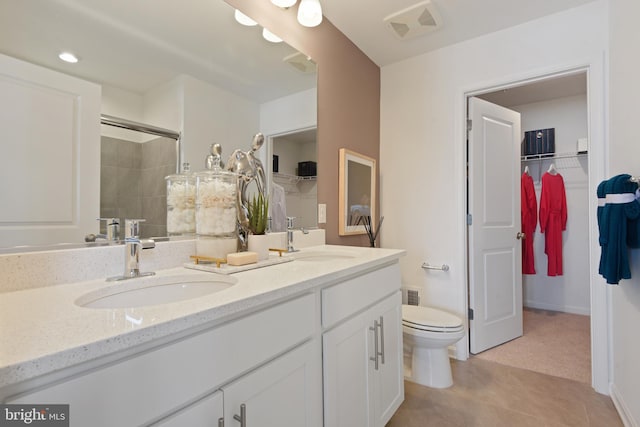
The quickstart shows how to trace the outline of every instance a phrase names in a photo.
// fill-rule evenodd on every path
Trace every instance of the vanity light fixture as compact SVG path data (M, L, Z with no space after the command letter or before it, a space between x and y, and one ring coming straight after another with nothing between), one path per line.
M236 9L234 15L236 21L242 25L247 26L256 26L257 24L258 23L240 11Z
M300 24L306 27L314 27L319 25L322 21L322 10L321 5L319 0L301 0L298 10L297 19Z
M263 30L262 34L264 39L270 42L275 43L279 43L283 41L282 39L274 34L266 28L263 28Z
M58 56L61 60L66 62L69 63L77 63L80 59L72 53L68 52L61 52Z
M271 0L272 3L277 6L283 8L287 8L291 7L296 4L297 0Z

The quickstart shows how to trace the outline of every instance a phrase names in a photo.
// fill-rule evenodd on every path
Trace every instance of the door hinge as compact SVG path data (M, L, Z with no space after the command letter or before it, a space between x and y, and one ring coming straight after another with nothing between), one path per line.
M472 129L472 121L471 119L467 119L467 130L469 133Z
M468 311L468 319L470 320L474 320L474 312L472 308L469 308Z
M472 225L472 214L467 214L467 225Z

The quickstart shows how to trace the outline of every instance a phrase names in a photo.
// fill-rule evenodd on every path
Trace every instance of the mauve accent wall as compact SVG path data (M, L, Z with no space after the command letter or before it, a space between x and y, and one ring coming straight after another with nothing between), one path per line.
M225 0L228 4L240 10L282 38L291 46L313 58L318 65L318 179L317 184L318 202L327 204L326 243L332 244L368 246L367 235L339 236L338 229L339 148L346 148L376 159L379 166L380 116L380 69L342 33L325 18L317 28L307 28L300 25L296 21L297 6L284 10L275 6L268 0ZM380 212L378 195L377 211Z

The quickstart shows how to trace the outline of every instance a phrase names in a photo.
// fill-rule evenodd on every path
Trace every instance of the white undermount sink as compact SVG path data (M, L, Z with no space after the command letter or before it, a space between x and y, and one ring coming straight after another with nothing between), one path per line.
M89 292L81 296L75 301L76 305L87 308L101 308L106 309L129 308L172 303L200 297L224 290L234 285L238 279L226 276L216 277L208 275L152 276L125 280L101 289Z

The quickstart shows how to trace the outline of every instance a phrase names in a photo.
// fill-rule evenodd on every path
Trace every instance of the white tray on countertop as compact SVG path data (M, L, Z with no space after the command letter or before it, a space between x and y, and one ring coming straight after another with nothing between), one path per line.
M222 264L218 268L214 262L210 263L202 263L196 264L192 262L182 264L185 268L222 274L230 274L264 267L294 261L293 257L288 256L270 255L269 259L239 266L233 266L226 264Z

